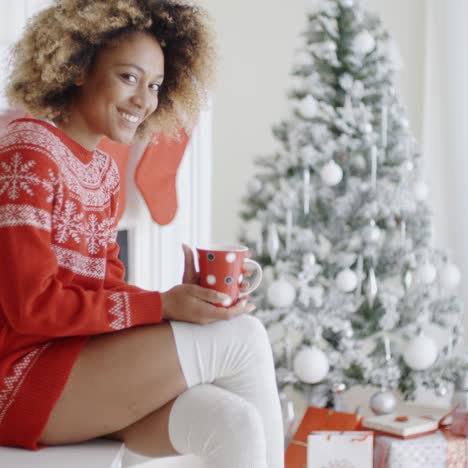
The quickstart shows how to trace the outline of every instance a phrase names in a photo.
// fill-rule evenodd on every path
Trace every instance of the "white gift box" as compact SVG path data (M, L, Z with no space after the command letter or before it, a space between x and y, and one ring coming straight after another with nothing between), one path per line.
M307 449L307 468L372 468L373 460L373 431L315 431L308 434Z

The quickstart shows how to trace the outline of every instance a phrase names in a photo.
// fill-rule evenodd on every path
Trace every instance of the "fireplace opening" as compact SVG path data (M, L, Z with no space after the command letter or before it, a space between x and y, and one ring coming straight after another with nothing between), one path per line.
M128 237L128 232L128 229L118 230L117 237L117 243L120 245L119 258L125 266L125 281L128 281L129 275L130 274L129 269L129 260Z

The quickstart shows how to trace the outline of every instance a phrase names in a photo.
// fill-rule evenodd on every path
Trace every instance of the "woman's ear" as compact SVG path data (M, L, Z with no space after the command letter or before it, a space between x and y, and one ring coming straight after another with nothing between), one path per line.
M74 84L77 86L83 86L86 80L86 76L87 74L85 70L84 69L76 79L75 78Z

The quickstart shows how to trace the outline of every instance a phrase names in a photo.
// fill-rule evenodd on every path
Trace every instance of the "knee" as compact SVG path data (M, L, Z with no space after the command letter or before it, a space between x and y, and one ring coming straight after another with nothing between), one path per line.
M218 416L216 433L219 440L215 442L222 444L226 444L233 453L239 453L239 451L243 451L247 459L255 459L263 454L266 449L265 433L262 420L259 412L252 404L244 400L239 399L236 401L229 401L229 404L219 411Z

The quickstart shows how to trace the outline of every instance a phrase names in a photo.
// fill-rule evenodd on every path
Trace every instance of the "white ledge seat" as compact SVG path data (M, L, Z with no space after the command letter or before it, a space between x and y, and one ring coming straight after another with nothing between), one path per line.
M138 456L126 450L124 445L120 442L104 439L96 439L84 443L49 447L37 451L33 451L16 448L0 447L0 468L131 468L201 468L202 466L198 457L182 456L152 459Z
M0 447L0 467L9 468L117 468L121 468L121 462L124 450L124 446L121 442L104 439L98 439L78 444L48 447L38 451L23 450L18 448Z

